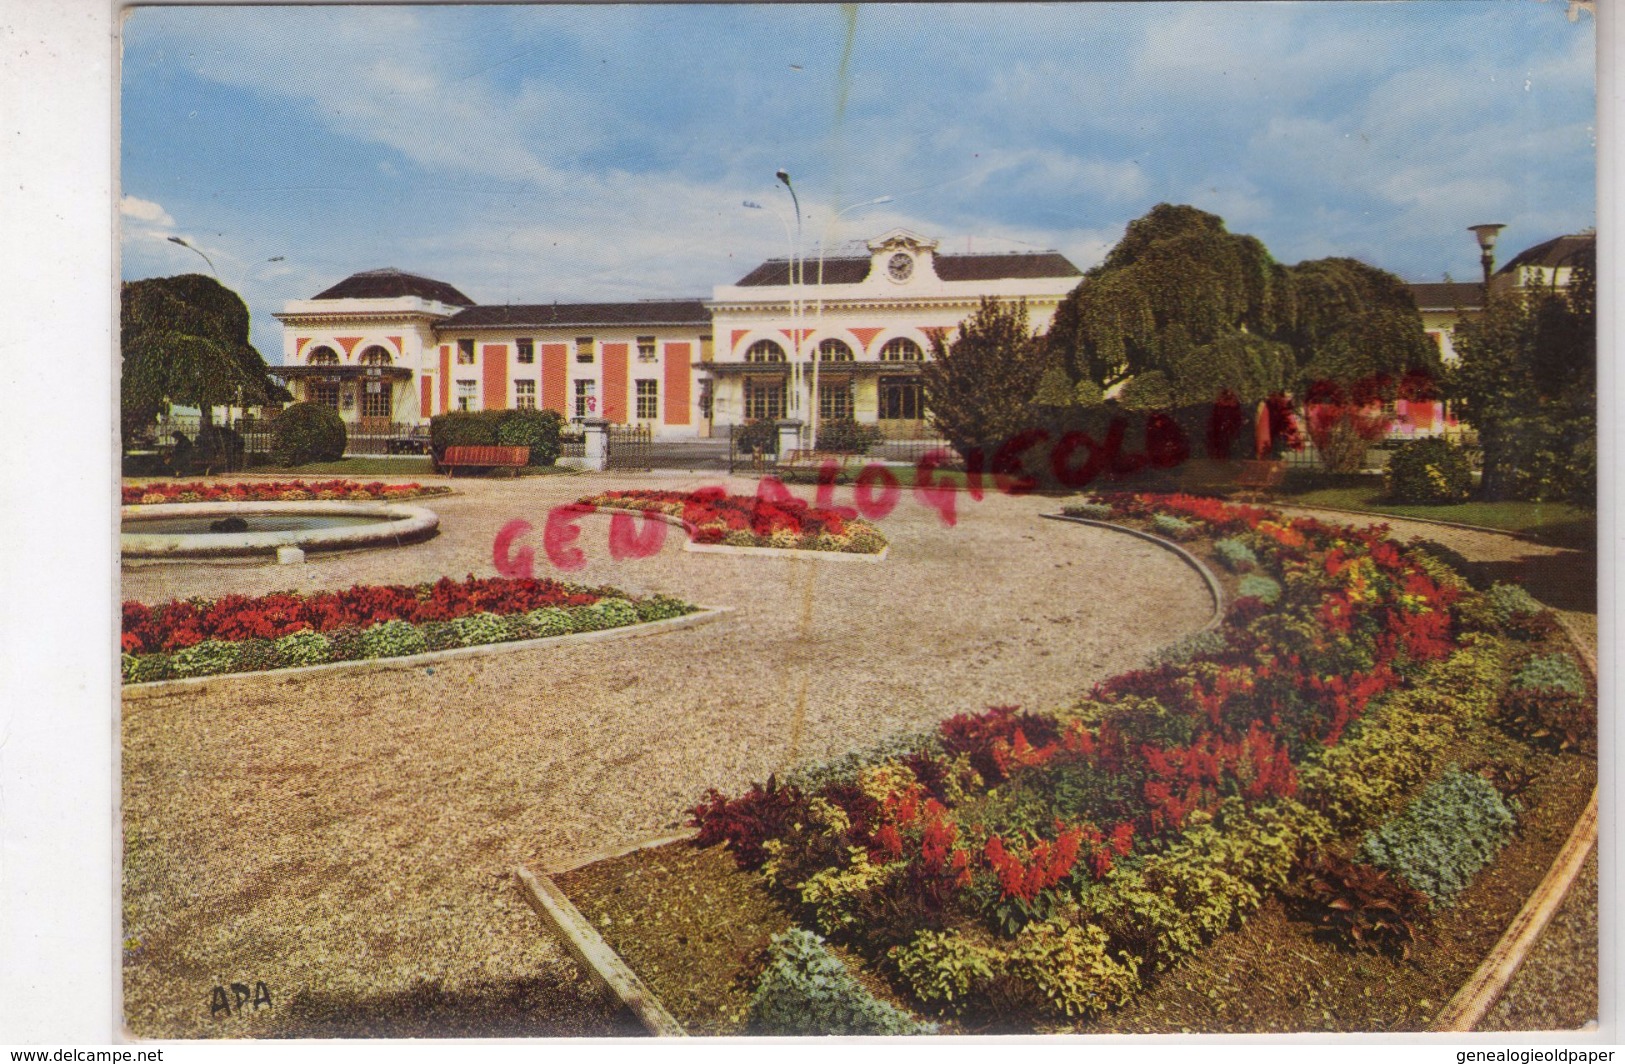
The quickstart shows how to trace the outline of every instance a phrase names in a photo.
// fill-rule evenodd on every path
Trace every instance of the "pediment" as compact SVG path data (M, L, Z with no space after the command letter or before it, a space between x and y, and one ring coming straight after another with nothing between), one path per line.
M904 228L895 228L867 242L867 246L872 253L877 253L902 248L918 251L934 250L938 245L937 241Z

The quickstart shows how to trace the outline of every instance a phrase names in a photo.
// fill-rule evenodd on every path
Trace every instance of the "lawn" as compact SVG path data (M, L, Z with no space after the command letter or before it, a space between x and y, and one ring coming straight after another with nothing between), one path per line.
M297 466L256 466L244 471L253 474L269 474L307 478L314 477L341 477L358 479L385 476L403 476L418 477L436 475L430 458L425 456L378 457L360 456L325 462L318 462ZM575 470L557 466L529 466L518 471L520 476L538 476L568 474Z
M1377 512L1402 517L1475 525L1517 533L1550 545L1590 550L1595 548L1595 515L1579 507L1559 502L1479 501L1445 505L1408 505L1386 502L1382 480L1372 476L1290 472L1280 494L1280 502L1303 506L1320 506Z

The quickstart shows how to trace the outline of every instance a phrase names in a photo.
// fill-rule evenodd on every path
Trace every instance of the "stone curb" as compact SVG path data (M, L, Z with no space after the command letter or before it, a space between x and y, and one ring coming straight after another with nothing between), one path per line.
M547 863L542 870L550 876L564 874L604 861L626 856L633 853L695 838L700 833L696 827L683 830L669 832L624 845L601 849L587 854Z
M595 506L590 513L640 515L652 517L685 530L686 536L683 548L687 552L759 557L813 558L827 560L878 563L888 557L890 546L889 542L880 552L869 554L846 551L820 551L795 548L743 547L724 544L698 544L692 538L696 530L685 520L661 511Z
M600 630L526 640L497 642L396 657L357 660L279 669L228 673L122 685L122 696L126 702L166 695L177 691L197 689L211 682L227 682L245 679L281 679L318 673L344 671L360 673L405 670L457 659L483 656L509 651L641 637L711 623L734 611L732 607L702 607L696 612L676 617Z
M122 531L120 535L120 558L149 560L204 559L273 553L286 546L310 550L338 550L380 546L399 546L428 537L439 528L439 515L429 508L405 502L312 499L300 501L214 502L121 505L121 521L133 519L133 527L139 528L141 519L170 517L195 518L291 514L374 517L374 524L298 531L180 534Z
M686 1037L686 1031L664 1008L658 998L625 963L546 874L538 876L521 866L514 869L527 900L541 917L552 926L576 960L627 1008L635 1014L652 1036L665 1038Z
M1170 550L1183 560L1203 578L1214 601L1214 614L1201 631L1214 630L1222 624L1225 614L1225 596L1217 577L1203 562L1180 545L1170 540L1121 524L1065 514L1039 514L1042 518L1088 525L1129 534Z

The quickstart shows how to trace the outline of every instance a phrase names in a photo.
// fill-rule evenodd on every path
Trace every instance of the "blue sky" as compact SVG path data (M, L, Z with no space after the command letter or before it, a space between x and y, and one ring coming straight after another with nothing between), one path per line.
M134 9L124 24L121 153L122 275L135 278L202 270L202 259L165 239L177 234L202 249L252 307L255 344L275 363L281 334L270 312L359 270L391 265L451 282L481 303L703 296L788 248L782 222L743 199L791 212L775 168L793 173L806 218L805 246L813 250L834 209L886 195L892 202L850 212L830 231L832 244L904 226L940 239L947 250L1061 249L1084 269L1099 261L1130 221L1161 201L1191 203L1262 239L1279 261L1352 255L1416 281L1478 276L1470 223L1507 222L1502 253L1595 224L1595 20L1586 12L1570 23L1564 0L1411 0L1407 2L881 6L833 6L243 7Z

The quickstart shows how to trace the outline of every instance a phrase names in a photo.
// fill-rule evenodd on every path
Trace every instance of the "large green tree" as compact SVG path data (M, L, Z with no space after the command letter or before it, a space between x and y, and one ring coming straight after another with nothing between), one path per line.
M963 322L951 338L938 334L933 337L933 357L921 367L925 402L935 428L962 454L975 447L991 453L1006 441L1034 427L1037 412L1036 393L1047 359L1043 346L1031 333L1025 301L1012 303L983 298L978 310Z
M1593 507L1596 499L1596 393L1595 246L1579 254L1568 289L1515 292L1491 296L1482 315L1457 325L1454 345L1460 357L1446 375L1445 392L1458 416L1476 430L1484 458L1480 494L1487 498L1565 499Z
M1407 373L1438 371L1437 350L1427 339L1408 287L1395 276L1351 259L1333 258L1282 266L1255 237L1227 232L1222 218L1192 207L1161 204L1129 225L1124 237L1060 305L1045 340L1051 361L1074 381L1088 380L1105 390L1121 385L1126 406L1166 402L1178 407L1209 403L1227 392L1248 403L1319 380L1346 382L1384 376L1396 383Z
M249 311L239 296L208 276L190 274L125 282L121 288L121 420L126 441L172 404L199 407L206 427L212 424L212 407L220 405L256 405L289 399L287 391L270 379L266 362L249 341Z

